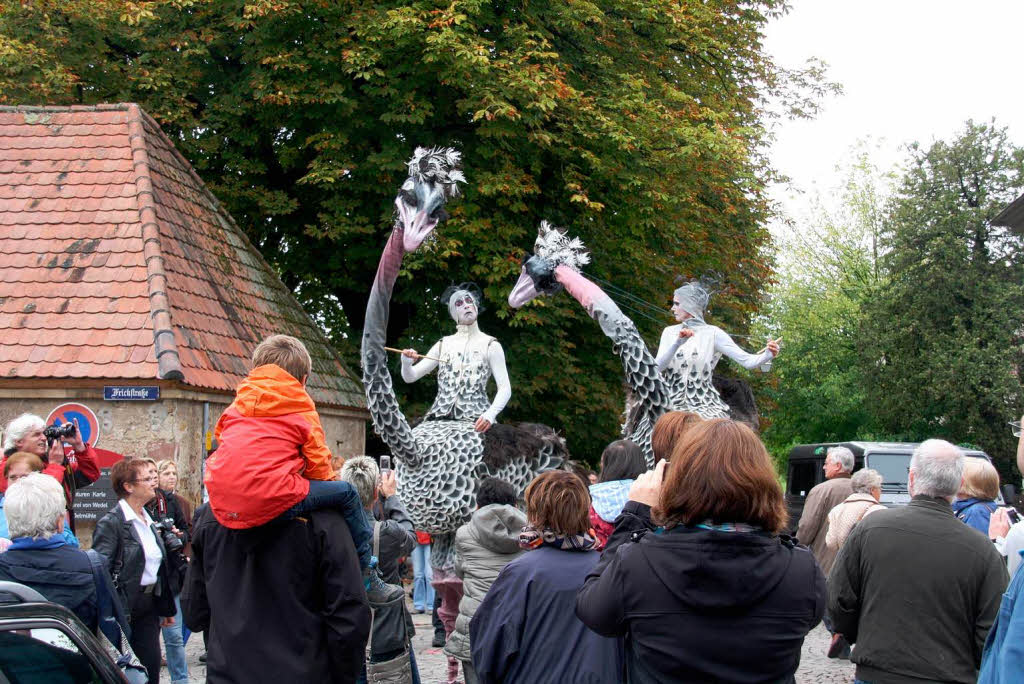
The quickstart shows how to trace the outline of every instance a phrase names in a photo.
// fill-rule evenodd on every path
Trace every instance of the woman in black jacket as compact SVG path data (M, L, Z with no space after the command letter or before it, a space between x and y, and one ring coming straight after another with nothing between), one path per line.
M153 528L153 521L143 506L154 497L157 484L156 466L151 459L134 458L121 460L110 469L111 484L121 501L96 523L92 547L108 559L110 572L128 614L131 628L130 645L148 672L150 684L159 684L160 664L160 627L172 624L175 613L174 596L167 577L166 552L159 532Z
M625 636L628 682L792 682L798 665L804 636L821 620L826 596L825 579L808 549L778 535L786 527L786 507L771 461L759 439L746 425L719 418L695 425L677 444L669 460L638 478L600 561L577 596L576 613L583 622L602 636Z

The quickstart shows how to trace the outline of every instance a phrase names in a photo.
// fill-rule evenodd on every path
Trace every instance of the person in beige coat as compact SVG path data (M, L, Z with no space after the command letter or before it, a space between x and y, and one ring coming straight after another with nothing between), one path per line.
M828 450L823 468L825 473L826 481L813 487L808 494L798 526L796 535L799 541L810 548L823 572L827 577L836 558L836 552L828 548L826 541L828 526L828 514L836 506L844 501L852 492L850 477L853 470L855 461L853 453L847 447L833 447Z
M457 530L455 541L455 572L463 581L463 593L455 626L444 648L446 654L461 661L466 684L477 684L479 680L472 665L469 625L477 609L499 574L506 565L524 552L519 543L520 532L527 523L526 515L515 507L517 493L510 483L488 476L482 480L477 493L478 508L469 521Z
M862 469L853 475L850 480L852 492L844 501L829 512L826 536L826 545L833 554L837 554L856 524L870 513L886 509L880 502L882 477L875 469Z

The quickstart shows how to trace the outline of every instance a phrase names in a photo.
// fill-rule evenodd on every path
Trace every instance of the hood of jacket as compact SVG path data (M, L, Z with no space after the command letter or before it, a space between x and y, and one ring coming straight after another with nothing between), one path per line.
M493 552L503 554L511 554L520 550L518 542L521 530L527 524L526 515L513 506L501 504L491 504L478 509L473 515L469 523L470 530L477 542L485 548Z
M634 479L624 479L593 484L589 487L593 507L598 516L606 522L611 523L617 518L628 500L628 493Z
M665 591L672 595L681 603L698 612L712 612L732 609L743 610L763 600L783 579L798 554L807 554L806 562L814 562L808 550L783 544L779 537L761 533L729 532L679 527L656 534L647 534L641 542L642 553L636 561L647 566L646 570L658 578Z
M267 364L253 369L237 388L233 406L242 416L255 417L271 417L316 410L315 406L302 383L277 365Z

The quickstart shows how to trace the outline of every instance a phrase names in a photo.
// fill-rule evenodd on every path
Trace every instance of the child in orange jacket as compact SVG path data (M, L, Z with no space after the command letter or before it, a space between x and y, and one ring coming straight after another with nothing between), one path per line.
M311 368L311 357L301 341L288 335L272 335L259 344L253 354L253 369L237 389L235 399L218 421L215 432L219 447L206 463L205 482L212 512L221 524L232 529L252 528L279 518L288 519L317 509L336 508L344 515L357 550L370 600L375 602L391 600L403 592L400 587L384 584L374 569L377 560L372 557L372 529L367 520L358 494L351 484L341 481L331 465L331 456L314 402L304 388Z

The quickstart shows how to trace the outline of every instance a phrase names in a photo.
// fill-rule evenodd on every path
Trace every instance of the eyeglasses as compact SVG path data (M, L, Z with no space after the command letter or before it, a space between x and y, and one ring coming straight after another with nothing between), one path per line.
M131 481L131 483L150 482L158 482L158 476L154 475L149 477L142 478L138 478Z
M23 473L21 474L14 474L10 475L7 479L9 484L21 479L25 477L31 473Z

